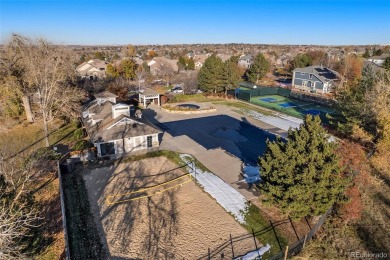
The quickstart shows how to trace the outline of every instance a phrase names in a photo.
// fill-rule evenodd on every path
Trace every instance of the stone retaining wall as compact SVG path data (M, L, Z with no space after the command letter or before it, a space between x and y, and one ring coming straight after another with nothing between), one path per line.
M169 113L178 114L201 114L205 113L214 112L216 111L216 108L203 109L195 110L179 110L169 109L162 107L161 108L161 109Z

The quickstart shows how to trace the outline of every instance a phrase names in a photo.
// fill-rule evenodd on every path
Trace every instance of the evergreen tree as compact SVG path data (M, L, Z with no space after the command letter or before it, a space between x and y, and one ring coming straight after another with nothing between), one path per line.
M186 62L184 58L185 57L180 56L178 61L177 64L178 67L178 71L185 70L187 66Z
M259 53L255 58L252 64L248 70L246 74L249 81L256 84L258 80L264 77L269 70L270 66L269 62L267 61L263 55L263 54Z
M262 181L260 186L266 198L268 203L275 204L285 213L296 219L303 217L323 214L329 207L338 202L344 201L344 192L347 186L348 179L341 176L341 172L339 159L336 153L337 146L334 142L330 142L327 132L322 128L320 118L317 116L308 115L299 129L291 130L288 131L288 137L286 142L279 138L275 141L267 141L267 148L263 156L259 158L260 173Z
M370 53L369 53L368 49L366 49L363 55L363 58L369 58L370 57Z
M238 87L238 83L240 82L241 78L239 70L237 63L230 59L226 61L225 61L223 69L223 77L225 92L226 95L227 91L227 90L234 89Z
M223 77L223 63L221 59L219 58L214 54L207 58L204 64L200 70L198 76L198 85L201 90L207 92L213 92L215 93L223 91L223 84L224 86Z
M195 63L192 57L188 60L187 69L188 70L195 70Z
M373 54L376 56L381 56L383 54L383 50L381 49L377 49L379 50L375 50L377 51Z
M366 92L370 91L375 83L375 73L370 65L363 67L362 75L361 79L356 83L351 86L345 87L339 90L336 97L337 101L337 110L341 112L341 117L337 123L337 127L338 131L347 135L353 134L353 128L357 126L362 129L369 133L374 133L375 124L374 119L369 110L365 101Z
M304 53L305 54L299 54L293 59L291 63L291 68L293 69L298 68L302 68L313 65L312 64L312 59L308 54Z
M384 62L382 66L383 66L383 67L386 71L390 72L390 57L387 57Z

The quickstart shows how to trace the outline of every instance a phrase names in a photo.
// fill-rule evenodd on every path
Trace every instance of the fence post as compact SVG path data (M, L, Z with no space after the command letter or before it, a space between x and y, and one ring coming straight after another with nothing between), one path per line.
M230 239L232 251L232 253L233 259L235 256L234 255L234 251L233 246L232 237L230 233Z
M256 251L258 250L256 239L255 234L253 229L252 228L252 232L255 245ZM258 254L260 257L259 251Z
M270 225L271 225L273 231L279 246L281 252L283 250L281 246L280 242L277 235L272 222L273 221L269 220L270 221Z
M303 248L305 248L306 240L307 240L307 236L306 234L304 240L303 244Z
M304 218L306 222L309 227L310 231L312 228L309 223L306 217L306 215Z
M284 256L284 260L287 260L288 255L288 251L289 247L287 244Z
M296 236L298 241L299 241L299 237L294 226L292 221L289 215L288 218L290 222L294 232Z
M210 248L208 248L208 260L211 260Z

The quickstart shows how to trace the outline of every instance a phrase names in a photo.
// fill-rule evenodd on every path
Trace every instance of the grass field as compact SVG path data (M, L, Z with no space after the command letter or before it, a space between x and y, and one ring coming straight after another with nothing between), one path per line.
M285 114L300 118L304 118L306 114L319 115L323 121L326 120L326 114L332 114L335 112L333 109L319 105L302 101L297 100L277 95L268 95L264 96L255 96L251 97L250 102L257 105L277 111L281 112Z

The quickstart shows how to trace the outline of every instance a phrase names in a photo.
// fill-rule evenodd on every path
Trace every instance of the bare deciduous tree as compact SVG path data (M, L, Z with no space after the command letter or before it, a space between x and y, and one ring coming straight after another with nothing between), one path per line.
M34 171L31 170L34 163L28 164L22 169L19 167L15 166L14 162L6 161L8 162L1 161L0 164L0 244L0 259L20 259L25 257L21 252L25 245L21 244L20 240L29 235L30 229L36 226L39 218L36 210L31 207L27 188L33 177Z
M73 84L76 78L75 69L76 59L71 50L64 47L51 44L44 39L40 39L35 41L15 35L11 43L16 46L18 57L18 62L23 71L22 80L28 84L28 89L30 93L37 93L39 98L39 109L43 119L43 126L45 137L46 146L49 146L48 133L48 123L54 116L62 111L68 114L70 112L75 113L77 109L72 106L82 99L83 95Z
M0 63L0 83L3 90L10 89L20 97L23 103L24 108L28 122L34 122L34 117L31 108L30 101L30 97L33 93L33 90L26 80L26 71L23 65L23 54L21 49L25 47L25 43L26 39L18 35L14 35L9 43L5 46L4 50L1 54Z

